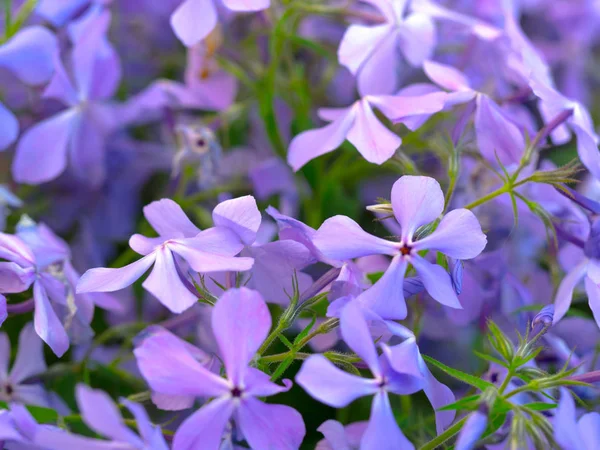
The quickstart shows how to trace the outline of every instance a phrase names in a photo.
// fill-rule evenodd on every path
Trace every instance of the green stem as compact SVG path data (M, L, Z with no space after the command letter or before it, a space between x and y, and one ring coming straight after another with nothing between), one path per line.
M507 193L511 190L508 185L504 185L504 186L494 191L475 201L470 203L463 208L468 209L473 209L478 206L487 202L503 194Z
M501 386L499 387L498 392L499 395L502 395L505 390L510 382L514 375L514 370L511 368L509 368L508 372Z
M309 357L311 355L308 353L298 352L290 351L282 353L261 357L261 362L268 363L278 362L283 361L289 357L290 355L294 354L295 358L303 360Z
M467 419L468 416L466 416L454 424L441 434L418 449L421 450L433 450L439 447L459 432L462 428Z

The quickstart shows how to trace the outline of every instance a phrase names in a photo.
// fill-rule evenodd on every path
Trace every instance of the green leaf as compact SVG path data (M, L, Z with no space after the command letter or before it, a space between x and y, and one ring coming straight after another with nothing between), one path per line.
M295 339L293 344L296 345L306 337L312 329L314 325L316 322L316 314L313 313L312 316L310 323L301 331Z
M477 388L482 391L494 386L493 384L474 376L463 372L456 369L451 368L436 360L424 354L423 357L427 362L441 370L452 377L472 386Z
M494 357L490 355L485 354L475 350L473 350L473 353L480 358L489 362L497 364L502 366L506 368L510 367L509 366L506 362Z
M283 334L279 334L278 337L283 344L290 350L294 348L294 346Z
M56 423L59 417L58 413L54 410L50 408L43 407L31 405L27 405L26 407L31 414L38 423ZM8 409L8 406L6 402L0 402L0 409Z
M532 402L534 403L530 403L522 405L522 407L527 408L534 411L545 411L557 408L558 405L549 403L539 402Z
M458 410L474 410L477 408L481 395L479 394L469 396L465 397L453 403L449 404L437 409L437 411Z
M372 284L374 284L383 276L384 272L373 272L375 273L371 273L367 274L367 277Z

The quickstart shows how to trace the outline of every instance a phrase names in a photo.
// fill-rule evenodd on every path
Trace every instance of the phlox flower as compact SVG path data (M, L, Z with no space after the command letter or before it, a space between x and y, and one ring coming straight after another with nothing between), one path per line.
M515 164L519 162L525 147L525 139L520 129L502 109L487 95L472 88L467 77L458 70L450 66L431 61L426 61L423 66L425 72L430 79L441 87L450 91L447 104L452 105L463 103L470 103L473 111L474 124L478 149L489 162L496 165L498 160L505 165Z
M184 45L190 47L196 44L207 36L216 26L218 22L218 11L214 0L184 0L173 13L171 17L171 25L174 32ZM237 12L248 12L259 11L268 8L270 4L270 0L222 0L223 5L229 10Z
M54 61L59 51L57 38L46 28L39 26L31 26L21 30L5 43L0 46L0 67L9 70L22 82L31 86L37 86L45 83L50 80L54 71ZM19 132L19 123L16 117L0 101L0 151L4 150L12 144L17 139Z
M105 138L114 125L105 101L116 91L120 78L120 65L118 57L112 48L107 44L106 35L110 20L110 13L106 11L92 11L90 16L86 18L70 31L74 44L71 54L71 79L59 59L55 60L56 68L53 78L44 91L44 97L55 99L66 105L66 109L34 125L25 131L18 144L12 168L14 179L20 183L39 184L55 179L65 171L70 160L72 172L87 184L97 186L105 179Z
M212 329L225 367L226 379L213 373L197 360L194 352L190 351L190 345L168 333L158 333L145 338L134 351L140 370L153 392L176 396L213 398L183 422L176 432L173 443L173 450L218 449L227 426L232 417L251 448L298 449L306 431L301 415L289 406L263 403L256 397L266 397L288 390L291 383L285 381L286 387L276 385L269 380L269 376L249 365L260 346L267 336L271 326L271 317L265 302L257 292L246 288L228 290L218 301L212 311Z
M420 372L414 370L415 366L414 362L409 360L416 355L404 352L394 354L391 348L381 343L382 355L378 355L362 311L356 304L350 303L343 310L340 322L341 332L345 342L368 366L374 378L363 378L348 373L338 368L322 355L312 355L305 361L296 377L296 382L313 397L323 403L336 408L343 408L356 399L368 395L374 395L369 423L360 441L360 450L390 448L413 449L413 445L404 435L396 423L387 394L408 395L423 389L423 378Z
M23 292L33 286L34 326L37 333L51 348L56 355L62 356L69 347L69 337L66 331L72 331L74 335L79 331L89 331L89 324L92 319L95 304L104 308L120 311L120 305L109 296L99 295L75 295L75 284L80 277L70 263L70 254L68 245L43 224L19 223L17 235L0 233L0 258L8 261L0 263L0 293L16 293ZM59 316L65 321L64 325Z
M571 304L574 290L583 280L589 303L590 308L596 322L600 327L600 222L596 218L591 227L582 252L570 247L562 251L564 256L568 251L569 269L566 275L561 282L557 290L554 304L555 308L553 323L556 323L562 319L568 311Z
M134 417L139 434L134 433L125 423L117 407L109 396L103 391L91 388L83 384L78 384L76 388L76 399L84 423L92 430L99 435L109 439L108 441L81 436L53 427L39 427L35 435L34 442L42 448L50 450L63 450L67 448L93 450L108 450L112 449L127 450L169 450L160 428L152 424L145 410L141 405L122 398L121 402Z
M154 264L154 268L142 286L156 297L159 301L173 312L180 313L197 302L197 295L184 284L185 276L179 259L185 260L194 271L204 273L224 271L244 271L252 268L253 260L247 257L235 258L245 245L232 230L222 223L235 224L228 216L230 210L224 211L223 215L219 214L221 208L217 205L214 215L216 227L201 231L192 223L178 204L168 199L163 199L144 206L144 215L153 228L159 233L158 237L148 237L137 234L133 235L129 242L131 248L144 257L139 260L121 268L97 268L88 270L81 278L77 286L77 293L94 292L113 292L129 286L139 278ZM246 236L247 232L240 226L240 235Z
M313 258L305 246L293 240L287 239L281 239L271 242L264 242L263 238L259 236L262 217L253 196L244 196L219 203L213 212L214 222L216 226L226 227L232 230L245 245L240 255L254 259L254 263L251 269L246 273L247 279L247 287L257 290L267 302L287 304L289 298L285 295L293 293L292 282L295 275L301 289L308 286L312 283L312 279L309 275L299 271L313 262Z
M572 396L568 389L560 388L561 397L553 421L554 437L563 450L592 450L600 447L600 436L597 431L600 430L600 414L593 412L585 414L577 420L576 415L576 406Z
M324 435L324 439L318 442L315 450L350 450L359 448L360 442L365 431L368 425L367 421L357 422L344 426L339 422L334 420L327 420L320 425L317 430Z
M27 379L45 371L47 367L45 361L43 351L43 342L36 333L32 324L28 323L22 329L19 335L19 342L16 359L9 372L9 364L11 349L9 338L6 333L0 333L0 400L9 403L13 402L43 406L48 406L48 396L41 383L22 383Z
M428 15L408 12L409 0L363 0L380 10L383 15L384 23L372 26L358 25L351 25L346 31L339 46L338 53L339 62L350 70L357 78L359 92L364 95L390 94L396 90L398 66L400 62L398 49L412 66L418 66L431 57L436 44L436 32L434 23Z
M442 218L434 232L421 239L414 239L418 229L436 220L444 211L444 197L438 182L434 178L419 176L403 176L392 186L391 201L394 215L401 227L402 234L397 242L385 240L368 234L353 220L345 216L336 216L326 220L318 230L313 239L315 245L326 257L342 260L377 254L393 256L392 262L381 278L370 288L358 296L357 300L385 319L402 319L406 317L407 310L403 292L403 281L409 264L414 267L427 292L437 301L447 306L460 309L460 304L449 274L440 266L429 262L418 253L423 250L438 251L452 258L463 260L474 258L482 252L487 242L477 219L471 211L464 209L457 209L449 212Z
M443 109L447 94L440 92L435 92L422 95L408 96L393 96L389 95L375 96L366 96L346 108L323 108L319 110L319 114L322 119L332 123L320 128L306 131L295 136L290 144L288 152L288 162L296 172L308 162L317 157L337 149L346 139L353 144L362 156L369 162L380 165L392 157L401 144L402 140L399 136L386 128L374 114L372 106L377 107L391 122L398 122L409 117L435 113Z

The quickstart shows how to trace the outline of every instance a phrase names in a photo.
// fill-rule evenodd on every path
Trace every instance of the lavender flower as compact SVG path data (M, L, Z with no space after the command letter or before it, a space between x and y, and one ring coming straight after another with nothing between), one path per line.
M76 388L77 403L81 412L84 421L88 427L98 434L111 440L109 442L72 434L56 428L42 427L35 434L35 443L46 449L62 450L66 448L97 449L150 450L169 450L160 428L152 424L144 408L138 404L122 398L122 402L135 419L139 434L135 434L125 423L117 407L106 393L100 390L92 389L80 383Z
M174 450L196 449L199 445L207 449L218 449L227 424L234 417L241 433L252 448L270 448L295 449L300 446L305 432L303 420L299 413L289 406L262 403L257 397L270 396L288 390L292 383L286 381L284 387L272 383L267 375L249 365L271 328L271 319L267 306L257 292L245 288L228 290L218 301L212 312L212 327L224 365L227 379L207 370L197 359L186 343L169 338L165 333L148 337L134 351L140 370L150 386L157 393L181 396L208 397L213 399L185 420L175 434L173 445ZM169 352L163 352L163 348L169 348Z
M370 420L361 440L361 448L386 448L390 447L412 449L414 447L403 434L396 422L389 402L388 393L407 395L423 389L424 381L421 373L412 370L415 365L411 360L417 355L402 352L394 354L390 348L382 344L383 355L378 356L362 312L357 306L351 303L344 308L341 318L341 330L344 340L354 352L362 358L371 371L373 378L364 379L343 371L335 366L322 355L312 355L307 359L296 377L296 381L313 397L330 406L338 408L344 407L359 397L374 395Z
M434 299L443 304L455 308L461 308L449 275L441 266L430 263L417 253L422 250L434 250L456 259L470 259L479 255L486 245L486 239L475 216L470 211L463 209L453 210L444 216L434 232L420 240L413 240L418 228L434 221L443 212L444 198L440 187L436 180L426 177L404 176L395 183L392 189L392 205L394 214L402 229L399 243L378 238L367 233L355 222L348 217L337 216L327 220L318 230L313 240L315 244L324 255L331 258L344 260L368 255L381 254L393 256L392 262L383 276L369 289L357 297L359 300L384 319L402 319L406 317L407 311L403 293L403 281L408 265L414 266L426 290Z
M81 278L77 286L77 293L94 292L112 292L125 288L134 282L154 264L154 269L142 285L173 312L180 313L197 302L197 295L189 290L182 279L183 273L180 265L179 258L187 263L195 271L204 273L227 270L242 271L250 269L253 263L251 258L238 258L234 257L243 249L243 243L229 227L219 226L201 231L189 220L179 205L167 198L152 203L144 208L144 214L147 220L158 233L159 237L151 238L136 234L130 238L130 247L143 256L140 260L118 269L100 268L88 270ZM221 217L216 206L216 215L222 218L215 222L238 228L240 234L245 238L252 231L244 229L244 224L236 224L227 214L238 212L227 209Z

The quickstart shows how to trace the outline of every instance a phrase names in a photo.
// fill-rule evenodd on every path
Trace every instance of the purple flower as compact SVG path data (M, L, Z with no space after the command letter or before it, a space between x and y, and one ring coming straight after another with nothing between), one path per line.
M288 152L288 162L296 172L308 162L317 157L337 149L347 138L368 162L380 165L392 157L401 144L401 138L386 128L373 113L372 105L377 107L387 118L394 122L400 121L405 118L438 112L444 107L447 94L439 92L415 96L366 96L345 108L323 108L319 110L319 114L322 119L332 122L324 127L303 132L298 135L291 141Z
M419 228L436 220L444 211L444 197L438 182L433 178L418 176L403 176L393 185L391 199L394 214L403 230L398 242L388 241L368 234L353 220L344 216L336 216L325 221L314 236L314 244L326 257L343 260L376 254L393 256L392 262L382 277L369 289L356 298L384 319L402 319L406 317L407 311L403 291L403 280L409 264L414 267L428 293L437 301L447 306L460 309L461 306L448 273L439 265L431 263L417 253L423 250L438 251L452 258L463 260L477 257L485 247L486 239L476 218L470 210L460 209L451 211L442 218L434 232L421 239L415 240L415 235Z
M171 17L171 25L175 33L185 46L190 47L207 37L210 32L214 29L218 22L218 15L215 0L184 0L174 12ZM223 5L230 10L238 12L250 12L262 10L269 7L270 0L222 0Z
M144 408L138 404L124 399L120 400L133 416L136 422L139 434L134 433L124 422L120 412L109 396L104 391L92 389L85 385L79 383L76 388L76 398L83 420L88 427L99 435L110 439L110 444L106 441L76 435L57 428L40 427L35 435L35 443L46 449L62 450L68 448L74 448L94 450L108 449L139 450L169 450L160 428L152 424Z
M554 427L554 437L563 450L592 450L600 448L600 437L597 432L600 430L600 414L593 412L585 414L577 421L575 403L570 392L565 388L560 389L561 394L560 399L553 422Z
M477 442L487 427L488 419L487 415L480 411L474 411L468 418L462 428L459 435L455 446L456 450L473 450Z
M295 273L301 290L312 283L312 277L299 271L313 262L313 258L305 246L293 240L280 240L272 242L262 242L258 235L262 217L254 198L250 195L222 202L213 210L213 218L215 225L231 229L244 242L245 247L241 254L254 259L254 264L247 274L248 278L247 287L257 290L267 302L283 304L288 304L287 294L293 293L292 284Z
M396 90L398 67L401 63L398 53L398 48L410 64L414 66L420 66L425 60L430 58L436 45L436 32L434 23L428 15L417 13L407 13L409 0L395 1L364 0L380 10L383 15L384 23L372 26L352 25L348 28L341 41L338 51L339 62L357 76L359 92L363 95L374 95L391 94Z
M327 420L316 429L323 434L325 438L318 443L315 450L349 450L358 449L363 435L368 425L366 421L352 423L344 427L340 422L333 420Z
M0 46L0 67L7 69L13 73L25 84L35 86L45 83L50 79L54 71L54 60L58 52L58 43L56 37L48 30L40 26L33 26L24 29L15 34L9 41ZM0 102L0 151L4 150L17 139L19 132L19 123L16 117Z
M565 110L573 110L572 114L565 123L555 129L551 136L553 141L557 144L562 144L570 140L569 127L577 138L577 150L580 160L595 178L600 179L600 154L598 147L600 139L594 128L593 121L585 106L578 102L567 98L557 91L554 87L551 80L540 76L534 71L531 75L529 80L531 88L540 99L540 110L545 120L549 121Z
M16 358L10 371L8 370L11 350L10 342L6 333L0 333L0 400L9 403L14 402L48 407L48 396L42 385L38 383L22 383L28 379L45 371L47 367L44 359L43 348L43 342L37 335L32 324L28 323L22 329L19 336L19 344Z
M569 263L569 269L566 275L561 282L556 293L554 305L555 309L553 319L554 324L561 320L568 311L572 301L573 293L578 284L583 280L589 303L590 308L599 327L600 324L600 222L597 218L593 223L584 247L583 252L574 246L565 247L565 251L570 249L574 257Z
M107 42L105 37L110 20L110 12L92 11L90 16L84 18L78 26L72 30L72 37L75 42L71 55L73 80L69 77L60 60L56 57L56 71L50 83L44 92L44 97L56 99L69 107L65 110L34 125L25 132L18 144L12 169L15 180L22 183L39 184L54 179L64 172L70 159L73 173L80 179L91 185L97 186L104 180L105 174L104 156L105 152L104 139L114 124L107 105L103 102L114 94L120 79L120 67L118 57L112 48Z
M70 264L68 246L44 225L30 224L26 226L21 223L18 228L18 236L0 233L0 258L8 261L0 263L0 293L15 293L27 291L33 284L33 301L35 306L34 319L34 326L37 333L52 349L57 356L62 356L70 346L66 328L74 334L83 327L88 331L87 336L92 335L89 327L92 317L95 303L105 308L118 310L119 306L112 298L103 296L84 296L74 295L75 285L78 275ZM60 321L59 316L63 318L65 325Z
M344 407L356 399L368 395L374 395L369 423L362 437L360 447L365 449L392 448L413 449L414 447L405 437L396 422L389 402L388 393L403 395L411 394L423 388L423 379L420 371L414 371L415 364L409 359L417 357L414 353L398 352L394 353L384 344L380 344L383 351L382 356L378 355L362 311L356 304L350 303L344 308L341 318L341 332L345 342L368 366L374 378L365 379L342 371L322 355L312 355L305 361L296 377L296 382L300 385L313 397L323 403L336 408Z
M61 27L71 18L90 4L97 5L105 5L113 1L111 0L62 0L58 1L52 0L41 0L38 4L35 12L50 22L56 27Z
M473 89L465 75L453 67L427 60L424 64L425 72L429 78L441 87L450 91L447 104L452 105L470 102L474 102L474 122L478 148L484 157L495 166L498 160L505 165L518 163L525 148L525 141L522 133L518 127L496 103L487 95Z
M15 448L31 450L45 450L44 448L35 444L35 439L38 431L41 427L35 420L26 408L22 405L15 403L10 403L10 410L5 409L0 411L0 443L7 443L12 446L4 448Z
M139 278L154 264L154 269L142 285L162 303L173 312L180 313L197 302L197 295L184 284L185 277L181 260L185 261L194 271L204 273L224 271L245 271L252 267L253 262L251 258L235 258L245 245L240 238L248 238L252 231L234 222L228 214L234 212L220 205L216 206L214 215L216 227L201 231L191 222L178 204L167 198L151 203L144 208L144 216L160 236L151 238L137 234L132 236L129 242L131 248L144 258L121 268L98 268L88 270L81 278L77 286L77 293L94 292L113 292L129 286ZM228 227L237 228L238 235Z
M228 290L218 301L212 312L212 327L225 368L227 378L222 378L204 367L185 343L179 340L167 339L168 335L164 333L148 337L134 351L140 370L153 391L169 395L214 398L184 421L175 434L173 445L173 450L186 450L199 448L218 449L227 425L233 416L250 448L298 449L306 432L301 415L289 406L262 403L257 397L271 396L289 389L289 381L284 388L269 381L269 376L249 365L270 330L271 318L266 304L257 292L245 288Z

